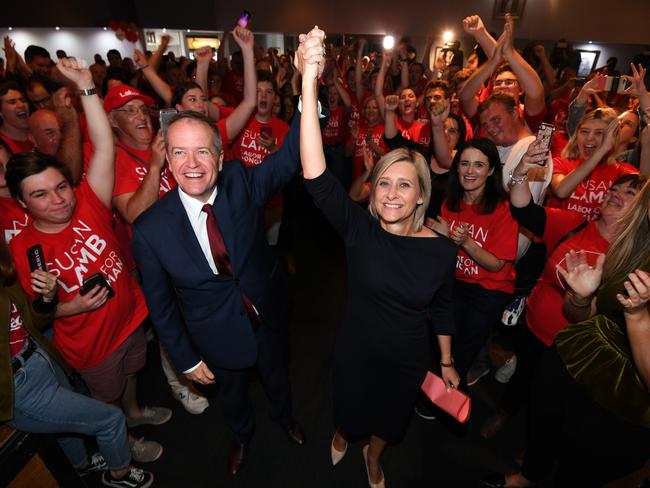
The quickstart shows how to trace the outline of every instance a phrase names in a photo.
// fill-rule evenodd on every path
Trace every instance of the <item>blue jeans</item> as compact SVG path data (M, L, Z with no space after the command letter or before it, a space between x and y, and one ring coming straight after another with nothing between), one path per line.
M16 371L13 376L14 386L14 418L9 424L21 431L35 433L66 433L58 441L65 454L75 468L86 466L87 454L82 436L68 436L73 433L95 436L99 450L110 468L115 470L127 467L131 461L131 454L128 443L125 419L121 410L116 407L73 392L65 374L58 364L57 365L42 348L38 347L22 368Z

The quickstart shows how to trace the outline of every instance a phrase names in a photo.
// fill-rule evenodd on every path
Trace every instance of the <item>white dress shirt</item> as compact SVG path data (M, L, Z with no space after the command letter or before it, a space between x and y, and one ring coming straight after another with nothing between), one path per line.
M216 199L217 193L216 185L207 202L204 203L197 199L185 193L179 186L178 189L180 200L186 212L194 233L207 260L214 274L219 274L215 264L210 245L207 230L207 214L202 210L205 203L212 205Z
M207 214L202 210L205 203L213 204L217 195L217 187L215 187L207 202L204 203L197 199L186 194L179 186L178 191L181 202L185 210L195 235L199 243L205 257L210 267L215 274L219 274L213 259L208 236L206 223L207 219ZM189 373L197 369L203 361L201 361L194 366L183 372L185 374Z

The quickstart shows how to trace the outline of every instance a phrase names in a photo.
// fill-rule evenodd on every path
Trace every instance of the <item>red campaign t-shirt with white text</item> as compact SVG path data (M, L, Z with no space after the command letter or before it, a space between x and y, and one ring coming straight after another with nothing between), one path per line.
M10 354L12 358L21 351L24 346L26 340L29 336L29 334L23 326L23 322L18 308L15 303L11 302L9 333L9 338Z
M132 193L137 191L148 171L148 165L144 164L143 161L149 163L152 153L151 147L143 151L132 148L121 143L116 146L115 171L115 181L113 193L113 198L123 194ZM175 181L166 164L161 174L159 197L163 196L169 191L173 189L177 186ZM135 159L130 153L138 157Z
M374 143L380 147L384 152L388 152L388 148L384 141L384 124L380 123L370 128L366 123L363 122L359 124L358 135L354 144L353 161L353 179L356 179L362 175L365 171L364 162L364 149L366 145L366 137L369 131L370 133L370 137ZM374 161L376 164L380 157L373 151L372 152Z
M2 231L2 236L7 244L26 227L30 224L32 219L26 211L25 208L20 205L17 200L12 197L0 197L0 228Z
M456 279L470 283L474 283L490 290L496 290L508 293L514 293L515 272L513 264L517 254L518 234L518 224L511 216L508 202L500 202L492 214L480 215L473 206L461 202L461 212L451 212L444 202L441 211L441 215L447 222L450 232L458 225L462 223L467 223L470 236L484 249L505 262L501 270L494 272L490 272L481 266L460 247L458 252L456 270Z
M559 200L551 195L546 205L552 208L560 208L570 210L579 214L588 220L595 220L600 214L600 207L604 197L613 183L620 177L626 174L638 174L638 170L633 166L626 163L617 162L610 164L598 164L588 177L575 189L569 197ZM553 174L567 175L581 164L583 160L567 160L556 157L553 161Z
M54 344L71 366L80 369L94 367L106 359L139 325L147 316L147 310L141 289L127 268L119 251L120 247L112 228L112 213L97 197L88 182L84 179L76 191L76 204L70 224L61 232L51 234L38 231L34 225L29 226L13 239L10 245L21 284L31 298L36 298L30 286L30 270L25 251L36 243L41 243L48 271L57 277L59 303L69 302L79 293L84 279L101 272L115 292L115 296L107 300L105 304L93 311L56 319L54 323Z
M542 240L546 245L548 251L558 246L547 259L541 276L528 299L526 315L527 323L532 333L548 346L552 344L557 333L565 327L568 322L562 313L562 308L566 291L564 282L556 268L556 264L566 268L564 263L566 254L571 250L583 250L587 252L587 259L590 264L594 264L599 254L607 252L609 244L602 236L598 230L596 222L590 222L582 229L558 245L557 244L561 239L585 221L579 214L567 210L546 208L546 224Z
M233 142L231 146L231 158L235 160L239 160L243 162L245 166L250 167L260 165L266 157L271 154L267 148L258 143L261 129L264 128L270 128L272 137L274 138L276 148L279 148L283 144L285 136L289 131L289 126L283 121L276 117L272 117L268 123L260 122L257 117L253 116L237 138ZM278 194L270 199L267 205L269 207L276 207L281 206L283 202L282 195Z
M328 120L328 122L322 133L323 144L328 145L333 145L342 144L345 139L345 108L339 105L337 108L331 111Z
M256 116L253 116L244 128L239 136L233 142L231 146L231 159L240 160L248 167L257 166L263 161L265 157L271 154L269 150L258 143L260 135L261 128L270 128L273 139L274 137L276 149L281 146L285 137L289 130L289 126L283 121L273 116L268 123L263 123L258 120Z

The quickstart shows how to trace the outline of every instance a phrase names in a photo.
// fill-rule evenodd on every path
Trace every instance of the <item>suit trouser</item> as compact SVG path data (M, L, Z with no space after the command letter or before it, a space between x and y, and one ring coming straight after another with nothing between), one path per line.
M265 325L261 326L256 333L258 349L257 366L261 381L270 402L270 413L271 419L284 426L288 425L292 417L291 394L288 373L288 341L286 324L282 324L280 330L274 330ZM249 385L252 368L241 370L233 370L217 368L211 368L219 385L219 399L227 422L239 442L248 442L252 436L255 423L255 416L252 406L249 393Z

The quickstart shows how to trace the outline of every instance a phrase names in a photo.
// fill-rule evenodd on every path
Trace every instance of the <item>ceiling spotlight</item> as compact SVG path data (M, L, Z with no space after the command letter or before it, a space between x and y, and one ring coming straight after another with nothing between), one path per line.
M589 40L591 41L588 41L589 44L593 44L593 41Z
M388 35L384 37L383 42L383 46L384 50L388 50L393 49L393 48L395 44L394 37L392 36Z
M61 29L59 28L61 27L57 26L56 25L55 30L59 31Z
M165 28L163 28L162 31L164 33L166 33L167 29Z
M191 29L187 29L187 32L190 33L191 31Z
M452 31L450 30L448 30L444 32L442 36L442 39L444 43L448 43L452 41L454 37L454 35Z
M13 27L8 27L8 30L11 31L13 30Z
M107 31L107 27L103 27L103 30L106 31Z

